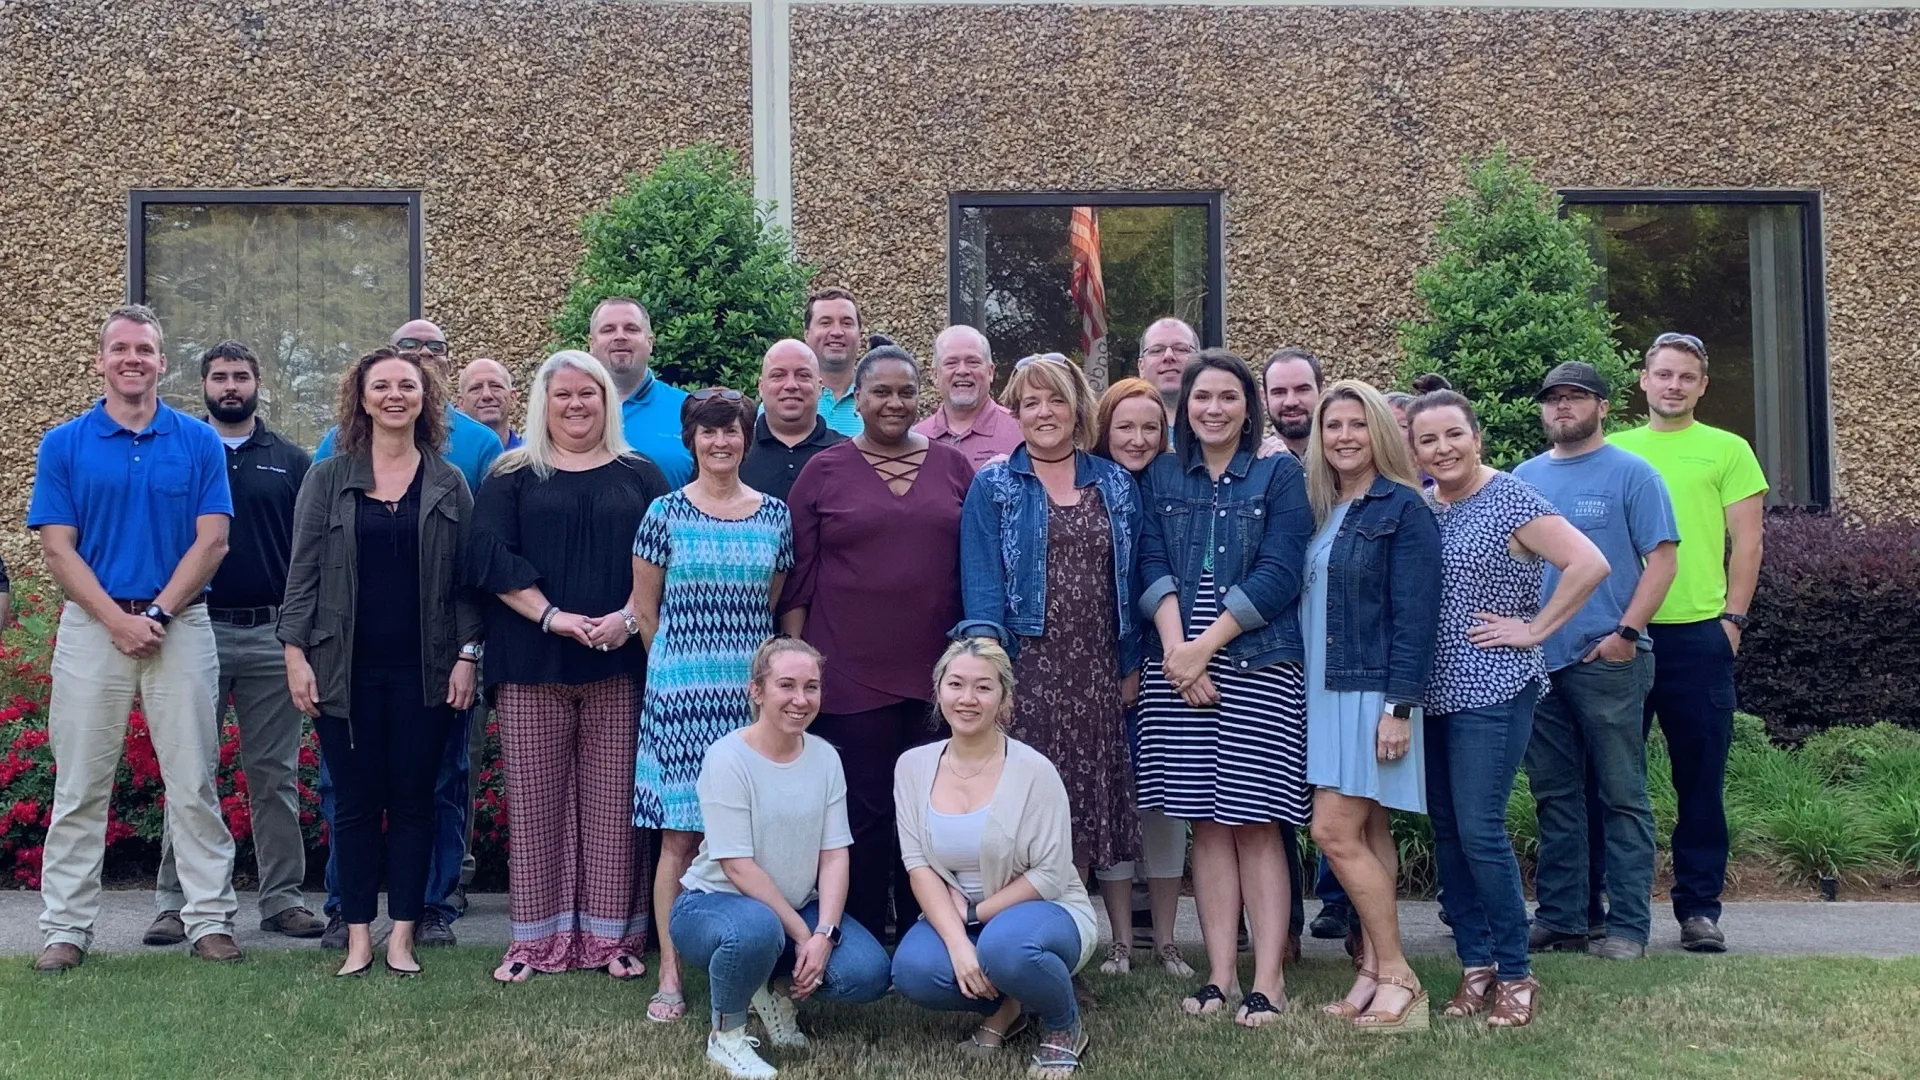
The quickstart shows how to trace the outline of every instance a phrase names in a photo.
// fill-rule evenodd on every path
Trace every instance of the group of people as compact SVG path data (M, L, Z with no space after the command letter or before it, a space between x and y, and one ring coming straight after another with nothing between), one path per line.
M1076 364L1050 353L1012 363L997 402L990 342L965 325L943 330L926 371L904 348L866 343L854 297L831 289L808 299L805 336L767 349L757 392L675 389L654 378L646 308L617 296L595 309L588 350L554 352L535 371L517 432L511 375L490 359L456 368L439 327L413 321L342 376L333 429L312 461L254 417L259 362L237 342L202 357L208 424L157 401L165 347L151 311L117 308L101 331L102 402L45 436L29 521L65 594L49 726L60 774L44 863L43 971L75 967L92 941L107 793L130 698L142 694L168 791L168 848L155 927L209 960L234 960L233 845L212 797L216 712L233 697L254 809L264 927L345 948L339 976L368 972L381 884L393 922L382 964L403 976L421 971L416 946L450 941L464 835L470 742L487 705L499 718L514 836L509 863L513 940L493 977L505 984L576 968L640 979L651 929L660 949L649 1021L684 1018L683 964L710 973L709 1058L734 1076L773 1076L745 1029L753 1013L776 1046L803 1045L796 1000L872 1001L892 987L925 1007L978 1014L967 1047L994 1052L1036 1026L1035 1072L1070 1075L1088 1046L1072 980L1100 951L1089 881L1114 928L1101 971L1131 970L1134 880L1146 883L1154 962L1193 976L1171 933L1189 847L1207 971L1181 1007L1258 1028L1288 1008L1282 965L1298 952L1303 884L1296 830L1311 825L1323 886L1342 891L1356 916L1353 987L1325 1011L1365 1033L1425 1029L1428 996L1401 953L1389 809L1428 814L1463 977L1442 1013L1520 1027L1538 1011L1529 951L1575 948L1627 960L1645 951L1654 861L1643 739L1657 716L1671 748L1679 800L1673 902L1686 948L1715 952L1728 842L1719 794L1732 727L1732 664L1757 576L1763 476L1744 441L1693 420L1709 362L1698 338L1662 334L1645 353L1648 425L1605 436L1610 386L1587 364L1561 363L1539 389L1546 452L1508 475L1484 465L1474 406L1431 376L1406 395L1324 376L1313 353L1282 348L1256 369L1168 317L1144 334L1139 373L1097 396ZM330 792L327 919L305 908L291 778L302 713L318 728ZM1504 811L1523 759L1540 809L1539 906L1530 923ZM1254 955L1251 985L1237 978L1243 922ZM921 419L922 379L930 374L941 403Z

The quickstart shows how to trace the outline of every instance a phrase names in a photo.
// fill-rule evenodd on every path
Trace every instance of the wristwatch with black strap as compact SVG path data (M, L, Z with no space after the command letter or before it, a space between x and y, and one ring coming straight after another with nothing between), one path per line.
M1719 619L1732 624L1737 628L1744 631L1750 627L1751 619L1747 614L1725 611L1720 614Z
M1639 630L1624 623L1617 625L1612 632L1630 643L1636 643L1640 641L1643 633Z

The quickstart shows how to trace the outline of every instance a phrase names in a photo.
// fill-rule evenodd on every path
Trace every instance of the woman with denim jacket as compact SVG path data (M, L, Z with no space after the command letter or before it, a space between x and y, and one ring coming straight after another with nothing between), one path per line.
M1307 653L1308 780L1314 787L1313 837L1341 880L1360 918L1361 949L1354 955L1357 978L1345 998L1323 1011L1373 1033L1427 1029L1426 997L1401 950L1396 905L1397 854L1387 809L1425 813L1426 797L1420 709L1431 664L1440 603L1440 535L1424 497L1403 435L1386 399L1367 383L1345 380L1329 386L1314 411L1305 462L1308 496L1319 529L1309 547L1300 619Z
M1486 1011L1490 1027L1524 1027L1536 1013L1540 987L1529 971L1527 912L1519 869L1506 830L1505 812L1516 772L1530 738L1533 710L1546 685L1542 643L1579 610L1610 568L1600 551L1529 484L1482 464L1480 431L1471 403L1450 389L1426 392L1407 409L1416 463L1436 481L1430 497L1440 529L1442 596L1433 667L1425 693L1425 765L1442 901L1464 970L1459 987L1442 1012L1449 1017L1471 1017ZM1550 597L1541 597L1541 560L1560 568L1561 575Z
M975 476L962 511L961 578L964 615L954 637L992 637L1012 653L1017 680L1030 689L1012 714L1011 733L1054 763L1070 795L1074 863L1082 876L1094 870L1115 936L1111 950L1124 960L1130 951L1132 861L1139 855L1140 833L1132 799L1133 773L1127 749L1124 710L1137 685L1138 647L1134 570L1143 522L1137 487L1125 470L1082 449L1093 437L1093 393L1081 369L1062 358L1035 357L1017 366L1002 396L1025 440L1006 460L988 464Z
M1211 348L1200 353L1183 377L1175 424L1175 450L1156 459L1144 478L1148 525L1142 542L1142 612L1153 619L1160 649L1146 648L1141 697L1139 805L1193 821L1196 902L1210 968L1207 981L1182 1002L1190 1015L1218 1013L1237 983L1237 930L1244 896L1256 955L1253 987L1242 999L1235 1019L1254 1028L1279 1016L1285 1005L1281 967L1287 940L1289 882L1277 823L1304 824L1309 820L1301 637L1297 609L1306 549L1313 525L1300 465L1290 454L1256 458L1264 427L1258 384L1242 358Z

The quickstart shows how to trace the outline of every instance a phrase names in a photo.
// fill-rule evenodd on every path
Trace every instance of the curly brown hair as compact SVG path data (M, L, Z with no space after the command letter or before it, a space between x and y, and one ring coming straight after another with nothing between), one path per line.
M414 443L425 454L440 454L447 443L449 422L446 411L449 394L446 380L437 365L426 361L418 353L404 353L392 347L381 347L359 358L341 378L335 406L336 452L342 456L351 456L369 452L372 441L372 418L363 408L364 390L368 372L375 365L388 359L400 359L412 365L420 375L422 390L422 409L414 424Z

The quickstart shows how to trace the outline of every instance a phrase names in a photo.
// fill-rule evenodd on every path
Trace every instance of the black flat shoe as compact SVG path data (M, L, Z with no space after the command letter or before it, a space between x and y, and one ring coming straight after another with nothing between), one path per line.
M373 965L373 961L370 958L366 963L355 969L335 972L334 978L347 978L364 976L370 971Z
M390 961L383 957L382 962L388 972L397 976L405 978L415 977L422 974L423 969L418 967L411 969L396 968Z

